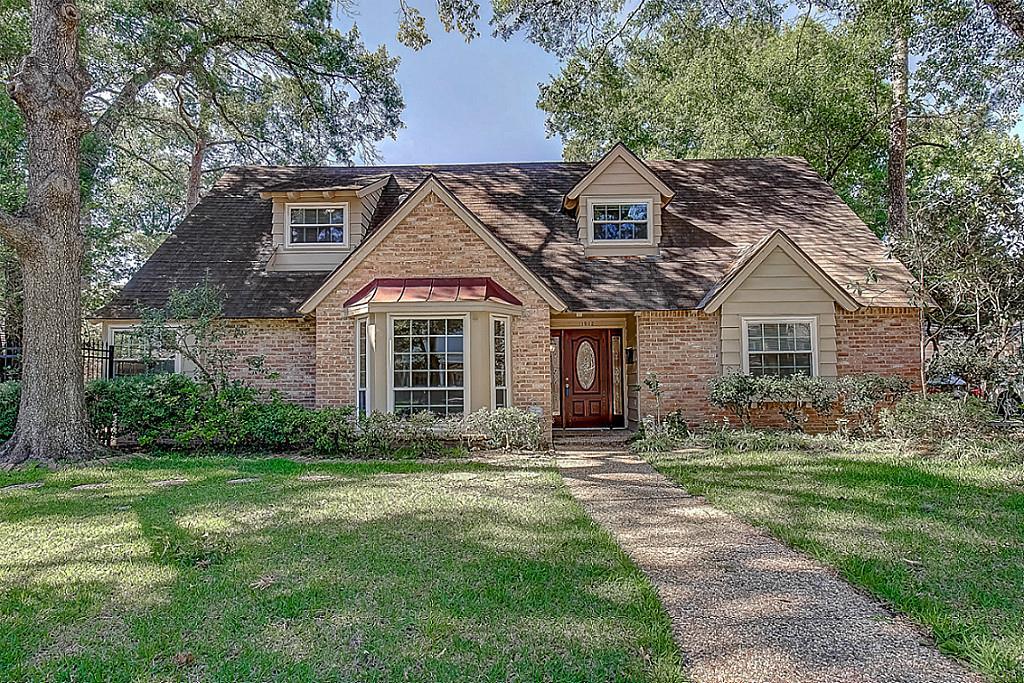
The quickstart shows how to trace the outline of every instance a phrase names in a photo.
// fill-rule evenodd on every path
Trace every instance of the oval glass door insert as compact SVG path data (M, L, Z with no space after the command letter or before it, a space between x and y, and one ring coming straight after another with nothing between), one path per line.
M589 390L594 383L596 376L596 357L594 348L589 340L583 340L578 347L576 355L576 371L578 383L583 390Z

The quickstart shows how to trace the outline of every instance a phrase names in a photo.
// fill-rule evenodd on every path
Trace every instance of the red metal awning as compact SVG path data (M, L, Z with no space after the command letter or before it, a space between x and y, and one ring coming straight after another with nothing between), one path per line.
M376 303L416 303L431 302L444 303L467 302L491 302L517 306L522 306L521 301L490 278L376 278L368 283L345 302L346 307Z

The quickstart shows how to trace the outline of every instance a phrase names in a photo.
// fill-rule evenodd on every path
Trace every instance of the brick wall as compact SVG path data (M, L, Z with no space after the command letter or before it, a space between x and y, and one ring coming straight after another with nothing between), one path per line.
M712 408L707 401L707 386L710 380L720 373L720 318L718 314L689 311L637 312L637 345L639 378L641 383L648 371L656 372L663 388L662 406L663 412L681 410L689 423L700 423L706 421L712 416ZM644 388L640 388L641 415L653 414L655 410L654 397Z
M343 303L374 277L491 277L515 295L523 304L523 314L512 319L511 338L512 395L514 404L521 407L540 406L546 418L550 417L549 360L550 308L536 291L434 194L430 194L395 228L316 309L317 405L351 404L355 392L354 353L354 321L344 316Z
M315 323L311 320L285 319L249 319L231 321L233 333L221 344L224 348L232 350L237 354L229 373L233 378L245 379L255 386L278 390L285 399L312 406L314 402L316 382L315 343ZM264 364L262 373L254 375L249 368L245 358L262 355Z
M840 310L837 314L836 326L838 354L838 371L840 375L865 373L869 372L904 377L913 383L915 387L920 388L921 354L920 344L921 328L920 310L912 308L881 308L876 307L862 309L853 313Z
M721 372L719 316L690 311L671 312L641 312L637 314L638 369L640 380L650 369L657 373L663 388L663 411L680 410L691 425L720 420L727 414L707 403L707 384ZM918 387L920 383L919 311L915 309L893 308L865 308L855 312L837 311L836 320L839 375L869 373L903 376ZM784 427L785 422L775 409L755 410L755 425ZM646 415L654 412L653 396L641 388L641 412ZM808 427L812 429L825 429L831 422L815 416Z

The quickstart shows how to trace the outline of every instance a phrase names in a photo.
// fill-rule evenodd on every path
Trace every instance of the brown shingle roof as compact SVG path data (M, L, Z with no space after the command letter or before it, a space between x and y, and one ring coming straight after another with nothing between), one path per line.
M910 275L902 265L888 257L884 245L804 160L795 158L759 159L653 161L648 164L675 192L674 200L664 208L661 253L656 257L585 259L574 217L562 210L562 198L588 171L590 164L557 162L434 166L324 167L239 167L228 172L99 316L110 318L136 317L139 308L162 306L171 288L191 286L207 277L225 289L225 313L231 317L289 317L329 274L325 272L264 272L271 247L271 200L258 197L266 188L344 187L391 174L395 177L384 190L370 226L372 232L398 205L399 199L432 173L574 310L658 310L694 308L748 247L775 230L782 230L864 305L907 306ZM871 272L874 282L864 287Z

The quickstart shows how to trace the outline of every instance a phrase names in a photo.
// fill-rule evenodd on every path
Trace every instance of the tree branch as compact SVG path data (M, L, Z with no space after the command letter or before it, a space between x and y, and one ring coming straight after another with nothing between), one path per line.
M1024 41L1024 7L1016 0L983 0L989 6L998 22L1014 33L1019 40Z

